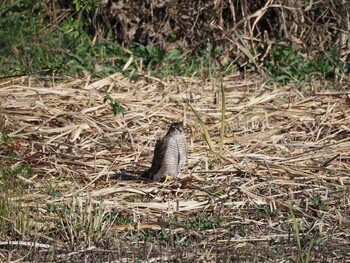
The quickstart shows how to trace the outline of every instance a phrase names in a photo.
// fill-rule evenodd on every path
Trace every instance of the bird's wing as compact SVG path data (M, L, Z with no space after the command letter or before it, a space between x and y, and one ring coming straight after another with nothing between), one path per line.
M164 159L165 153L167 148L168 138L166 135L162 140L158 140L155 147L154 154L152 162L151 168L146 171L143 176L144 177L151 179L152 179L155 174L160 170L162 163Z

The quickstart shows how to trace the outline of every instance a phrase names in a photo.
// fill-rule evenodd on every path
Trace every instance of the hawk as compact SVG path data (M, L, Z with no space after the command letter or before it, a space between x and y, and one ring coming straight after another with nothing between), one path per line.
M151 168L146 171L142 176L151 180L158 181L162 179L162 177L168 176L176 178L180 172L182 167L185 165L187 157L187 145L184 130L183 123L172 123L167 133L163 139L157 141L154 152L154 156L152 162Z

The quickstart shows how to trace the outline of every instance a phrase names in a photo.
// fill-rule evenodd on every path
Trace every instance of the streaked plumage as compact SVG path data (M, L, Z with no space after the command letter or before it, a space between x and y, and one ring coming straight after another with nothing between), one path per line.
M182 123L173 123L170 127L167 133L162 140L157 141L154 152L154 155L151 168L144 173L143 176L144 177L157 181L163 177L168 176L176 178L180 172L182 167L185 165L187 157L187 145L184 130Z

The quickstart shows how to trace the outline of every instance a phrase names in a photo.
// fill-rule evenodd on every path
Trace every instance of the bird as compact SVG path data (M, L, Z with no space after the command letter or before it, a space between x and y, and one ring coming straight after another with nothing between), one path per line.
M142 177L156 181L160 180L164 177L169 178L176 179L180 172L182 168L185 164L187 159L187 146L183 123L172 123L169 128L167 133L162 139L157 141L155 148L151 167L145 171Z

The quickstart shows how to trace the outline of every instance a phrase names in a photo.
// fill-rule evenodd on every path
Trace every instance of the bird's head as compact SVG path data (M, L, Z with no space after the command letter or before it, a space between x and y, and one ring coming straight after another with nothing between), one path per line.
M182 123L175 123L171 124L171 125L169 129L168 134L177 134L184 133L184 128Z

